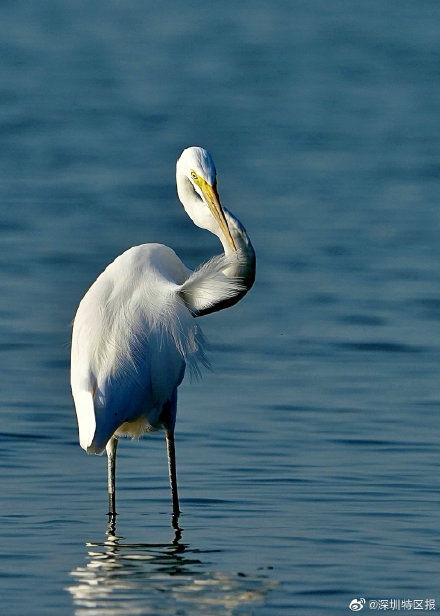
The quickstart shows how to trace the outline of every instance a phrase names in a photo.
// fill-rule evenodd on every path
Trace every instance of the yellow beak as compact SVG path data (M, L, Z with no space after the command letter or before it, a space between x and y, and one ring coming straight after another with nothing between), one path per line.
M229 229L220 201L216 188L207 183L205 180L199 177L199 185L209 209L218 223L226 239L233 250L237 250Z

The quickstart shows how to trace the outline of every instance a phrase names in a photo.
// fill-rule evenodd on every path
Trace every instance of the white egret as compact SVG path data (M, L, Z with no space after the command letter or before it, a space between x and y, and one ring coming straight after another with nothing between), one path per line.
M186 365L197 373L200 364L207 364L203 336L195 318L233 305L251 288L255 277L255 254L247 233L237 218L221 205L217 191L216 170L210 153L201 147L191 147L184 150L177 162L176 177L178 195L187 213L196 225L218 235L225 254L213 258L192 272L180 260L171 248L158 244L146 244L130 248L109 265L93 284L80 302L73 324L71 356L71 385L78 421L80 445L89 453L100 454L106 449L108 457L109 516L115 517L115 467L118 438L124 435L136 437L153 430L165 429L173 510L173 523L177 524L179 513L174 441L177 398L177 389L183 378Z

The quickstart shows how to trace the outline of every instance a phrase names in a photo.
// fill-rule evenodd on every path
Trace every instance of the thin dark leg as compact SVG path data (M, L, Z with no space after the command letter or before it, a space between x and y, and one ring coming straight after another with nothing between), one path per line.
M108 442L106 448L107 455L108 459L108 488L109 510L108 514L113 521L116 515L115 498L116 489L115 488L116 464L116 454L118 442L118 438L113 435Z
M177 524L180 513L177 483L175 450L174 437L174 432L168 429L166 431L166 438L168 459L169 471L169 477L171 489L173 510L172 524L174 528L178 528L178 524Z

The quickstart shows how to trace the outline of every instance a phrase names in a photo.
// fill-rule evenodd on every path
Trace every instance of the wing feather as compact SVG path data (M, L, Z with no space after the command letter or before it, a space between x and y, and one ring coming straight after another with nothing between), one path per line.
M154 429L164 403L172 398L183 377L186 364L194 374L200 373L200 365L208 365L203 334L179 293L180 285L189 273L171 249L157 245L145 245L128 251L111 264L95 282L81 301L74 322L72 337L72 388L78 419L81 446L91 453L100 453L115 430L125 422L135 421L142 415Z

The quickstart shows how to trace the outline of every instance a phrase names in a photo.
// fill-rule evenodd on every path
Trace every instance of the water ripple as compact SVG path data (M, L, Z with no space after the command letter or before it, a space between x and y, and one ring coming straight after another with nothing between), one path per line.
M122 537L110 536L102 543L89 542L86 565L76 567L71 573L75 583L66 588L73 598L76 616L109 616L144 615L169 614L211 616L234 616L238 607L240 614L246 614L246 607L261 603L276 583L264 574L249 576L242 572L230 573L222 571L209 571L198 556L202 557L205 551L195 549L175 538L170 544L160 544L124 543Z

